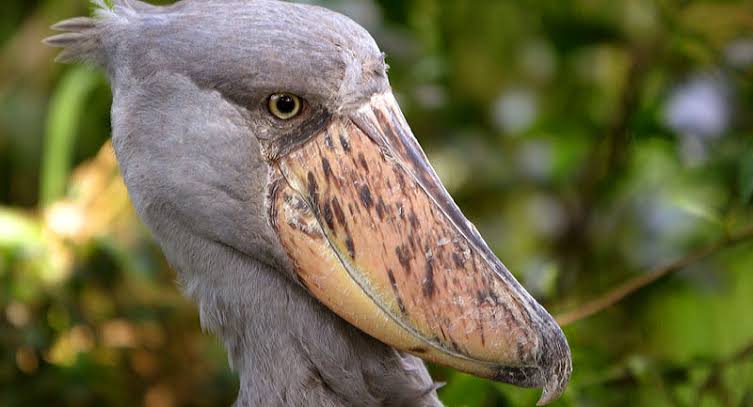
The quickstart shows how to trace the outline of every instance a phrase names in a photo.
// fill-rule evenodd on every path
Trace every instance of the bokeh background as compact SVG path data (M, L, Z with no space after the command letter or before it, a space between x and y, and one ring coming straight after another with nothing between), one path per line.
M573 351L575 369L570 387L557 406L753 406L753 5L750 1L624 0L519 1L401 0L323 0L318 3L343 11L367 27L388 54L392 82L407 118L451 194L514 274L563 323ZM232 403L239 385L215 339L201 332L195 307L184 299L174 285L175 277L145 227L135 218L108 143L110 90L97 70L53 64L55 52L39 44L54 21L91 12L85 0L4 0L0 13L0 406L218 406ZM434 378L447 383L439 393L448 406L529 406L539 393L483 380L433 366Z

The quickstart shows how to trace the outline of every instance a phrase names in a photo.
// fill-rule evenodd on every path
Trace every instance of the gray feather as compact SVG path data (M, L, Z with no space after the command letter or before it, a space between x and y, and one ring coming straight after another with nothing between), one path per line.
M45 38L42 42L50 47L64 48L57 57L55 62L66 63L89 62L102 65L106 57L102 40L107 24L115 15L101 0L92 1L96 8L95 12L96 18L77 17L56 23L51 28L57 31L63 31L67 33Z
M266 199L270 167L263 159L259 140L280 137L287 130L269 126L261 103L271 92L283 90L296 92L317 107L334 113L352 106L387 88L385 59L369 34L348 18L317 7L265 0L186 0L163 8L132 0L118 0L111 10L100 0L94 18L76 18L54 25L55 30L67 31L44 41L51 46L64 48L58 59L64 62L87 61L106 68L113 88L113 144L133 205L164 250L186 294L198 304L202 325L222 338L232 365L242 376L237 406L439 406L435 386L421 360L401 353L364 334L325 308L296 282L287 257L269 223Z
M96 20L91 18L83 17L77 17L71 19L65 20L57 23L52 26L51 25L51 29L58 31L80 32L92 29L96 27Z

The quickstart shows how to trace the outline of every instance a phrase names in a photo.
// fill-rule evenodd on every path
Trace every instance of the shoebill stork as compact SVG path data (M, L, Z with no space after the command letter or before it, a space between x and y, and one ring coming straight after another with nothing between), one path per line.
M459 210L433 170L405 120L390 88L384 55L366 30L346 17L319 7L266 0L185 0L163 8L132 0L116 0L110 8L101 0L95 18L73 18L52 27L65 33L46 39L49 45L65 48L57 60L64 62L86 61L105 68L113 89L112 123L114 148L132 203L161 246L185 293L198 304L202 325L222 339L232 365L241 375L237 406L289 405L294 406L441 406L422 359L490 379L527 387L543 387L542 405L559 397L571 375L571 358L566 339L553 318L518 283Z

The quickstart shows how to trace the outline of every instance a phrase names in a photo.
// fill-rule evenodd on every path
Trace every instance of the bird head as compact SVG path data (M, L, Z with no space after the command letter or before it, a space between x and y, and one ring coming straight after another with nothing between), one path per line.
M544 387L541 404L555 399L564 391L572 371L569 345L555 320L513 277L452 200L412 134L388 82L384 55L367 31L345 16L318 7L266 0L186 1L163 7L122 0L111 9L103 6L95 19L72 19L53 27L68 32L47 40L49 44L66 48L59 58L64 61L89 60L106 68L114 89L113 141L130 195L141 217L151 227L175 268L221 281L222 270L212 270L213 259L185 259L201 256L199 241L215 242L284 273L344 320L385 343L429 361L487 378L526 387Z

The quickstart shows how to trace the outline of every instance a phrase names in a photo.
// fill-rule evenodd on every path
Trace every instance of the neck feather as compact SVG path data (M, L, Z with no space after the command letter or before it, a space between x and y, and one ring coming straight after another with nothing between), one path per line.
M326 406L442 406L437 398L434 385L422 361L387 346L356 329L327 309L281 271L262 264L232 249L218 245L215 249L224 252L216 254L212 270L190 270L193 280L185 282L186 291L199 305L203 325L218 335L224 344L233 368L239 372L241 384L237 406L295 405ZM215 259L228 259L221 266Z

